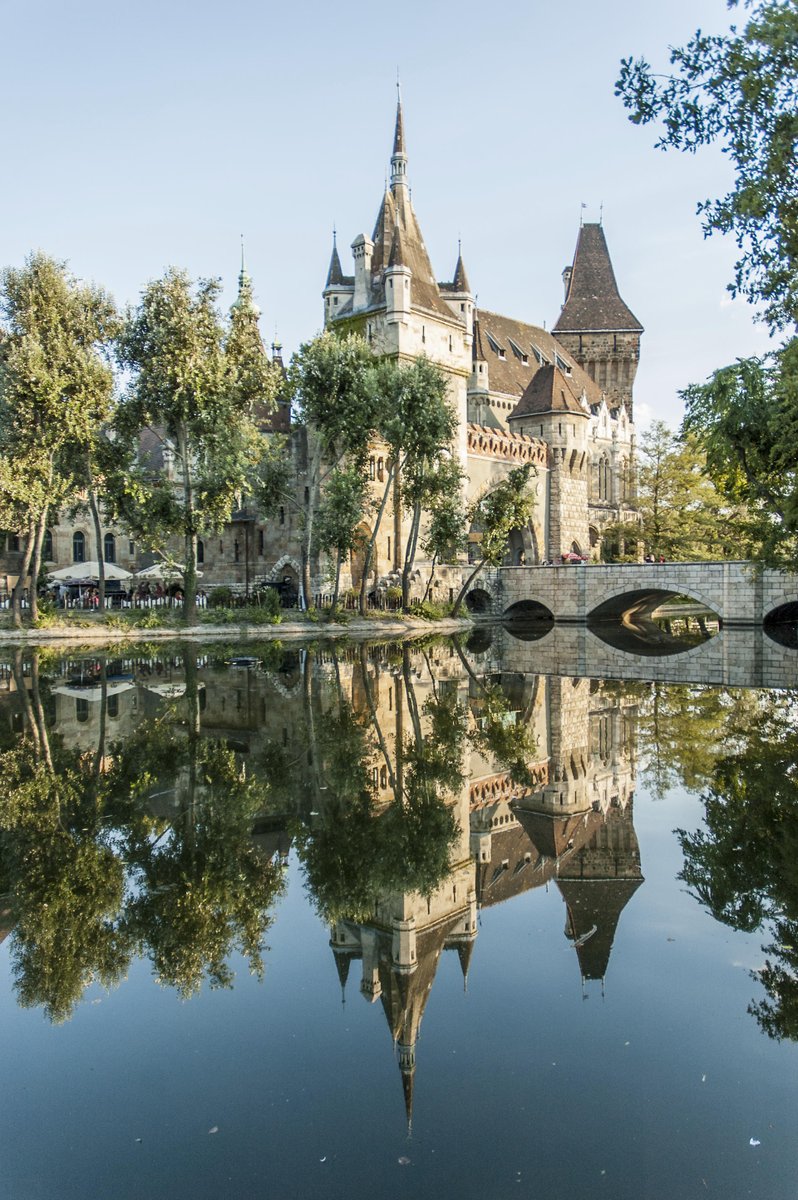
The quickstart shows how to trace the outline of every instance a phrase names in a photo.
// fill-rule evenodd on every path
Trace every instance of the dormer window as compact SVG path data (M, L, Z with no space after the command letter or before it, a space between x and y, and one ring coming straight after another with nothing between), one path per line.
M555 352L555 363L558 369L562 371L565 375L570 376L571 374L571 366L567 363Z
M532 350L538 363L540 366L547 365L549 361L537 345L532 344Z
M486 334L488 342L491 348L498 356L502 361L506 360L506 355L505 350L491 334L488 331Z
M520 360L523 365L528 365L528 356L512 338L508 338L510 346L516 358Z

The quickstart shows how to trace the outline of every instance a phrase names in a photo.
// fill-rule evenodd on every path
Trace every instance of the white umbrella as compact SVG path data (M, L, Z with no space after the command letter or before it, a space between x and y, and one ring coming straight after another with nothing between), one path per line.
M185 571L185 567L180 564L172 564L161 562L157 562L146 568L140 570L135 574L138 579L172 580L184 577ZM198 570L196 572L196 577L202 577L202 572Z
M48 577L52 580L64 582L86 580L99 580L99 564L97 560L90 560L82 563L73 563L68 566L49 573ZM128 580L132 579L132 573L112 563L104 563L105 580Z
M56 694L94 701L101 700L103 693L103 689L101 683L95 683L88 685L60 685L52 689L52 693ZM129 682L107 683L105 694L110 697L123 693L134 688L134 684Z

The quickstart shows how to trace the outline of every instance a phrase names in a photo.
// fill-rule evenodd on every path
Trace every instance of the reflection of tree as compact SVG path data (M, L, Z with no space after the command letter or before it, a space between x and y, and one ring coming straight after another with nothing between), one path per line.
M744 728L749 720L754 720L755 694L749 691L732 691L696 685L676 685L654 682L640 703L638 724L643 768L640 777L655 798L661 799L669 789L679 784L693 791L701 790L711 780L716 762L728 746L734 727ZM627 695L636 685L625 685Z
M314 758L320 765L324 791L323 809L310 827L299 831L299 851L310 889L319 912L331 923L343 917L361 919L372 912L376 898L397 891L430 894L448 873L450 853L458 828L448 797L463 782L459 767L466 715L453 696L430 696L420 712L407 660L404 655L402 676L414 735L410 738L398 737L392 761L374 698L366 652L360 658L368 717L359 717L338 691L335 710L314 723L315 735ZM379 806L371 771L376 749L383 758L393 786L390 802ZM422 734L422 716L426 719L427 730Z
M45 724L35 661L24 705L29 731L13 750L0 754L3 789L0 799L0 863L6 888L12 893L15 919L13 958L19 998L26 1005L41 1004L52 1020L66 1020L92 980L111 986L123 975L133 953L149 955L161 980L189 996L206 976L213 985L229 985L233 977L226 960L235 949L246 955L254 972L262 973L261 949L271 906L281 885L281 869L257 852L250 836L254 815L265 806L268 781L247 777L232 751L200 734L196 658L187 651L183 726L175 723L176 712L141 725L129 741L115 748L111 767L105 770L105 714L101 712L97 750L90 754L64 749ZM157 821L148 811L148 799L163 791L173 794L175 815L171 822ZM103 672L101 706L107 696Z
M773 695L759 700L757 711L730 720L726 730L738 747L715 762L704 797L706 828L693 833L677 830L686 861L681 876L698 900L720 921L749 933L765 926L771 933L771 943L763 948L769 959L757 977L765 987L766 997L748 1008L769 1036L798 1038L798 733L794 728L793 699Z
M4 781L0 803L0 858L5 885L13 895L15 926L12 960L19 1001L25 1006L41 1005L52 1021L67 1019L88 984L95 980L110 988L126 971L132 950L118 919L124 896L124 867L111 845L111 832L103 822L103 804L97 793L97 777L90 757L48 743L47 762L42 759L41 741L27 735L15 749L0 755L0 773Z

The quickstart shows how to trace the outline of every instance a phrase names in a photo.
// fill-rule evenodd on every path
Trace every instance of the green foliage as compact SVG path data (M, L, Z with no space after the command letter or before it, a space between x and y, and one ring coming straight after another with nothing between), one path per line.
M742 503L736 503L724 496L709 476L705 456L692 433L678 439L663 422L655 421L641 436L639 444L638 504L641 522L638 533L646 551L671 561L747 558L754 550L754 533L749 515Z
M798 77L798 11L792 0L753 0L746 25L715 36L698 31L684 47L670 50L673 75L659 77L644 59L624 59L616 88L635 123L662 122L658 147L692 152L711 143L719 143L734 169L734 185L725 196L700 203L705 233L732 233L741 252L731 290L755 304L764 304L764 316L772 328L789 328L798 322L798 193L795 186L798 115L796 108L796 81Z
M469 524L481 532L480 551L480 560L464 584L454 603L452 615L457 616L467 591L480 571L486 566L497 567L503 563L511 533L528 525L533 516L535 499L530 484L537 471L530 463L522 467L512 469L505 478L471 505L468 514Z
M684 429L704 451L709 472L730 504L746 507L756 543L756 557L768 564L795 569L798 564L798 478L794 450L798 429L798 339L794 339L767 360L747 359L715 372L707 384L691 386L682 393L686 406Z
M209 594L208 599L208 607L212 609L215 608L228 607L233 599L234 594L231 588L226 586L215 587Z
M146 544L158 546L171 536L181 535L185 548L185 620L195 620L197 539L199 532L222 528L246 491L265 446L252 417L256 405L269 405L273 391L271 375L256 330L236 309L228 325L217 311L218 281L201 280L195 287L185 273L173 269L145 289L138 308L129 313L119 343L120 362L130 373L130 382L117 411L114 428L115 467L108 478L113 507L134 535ZM139 456L139 439L144 431L174 458L176 480L170 481L156 463Z
M39 252L30 255L21 269L6 268L0 276L0 458L0 526L25 535L26 543L22 574L37 579L41 563L41 543L49 511L75 499L79 489L87 483L86 467L110 411L114 377L103 353L118 325L112 300L98 288L80 283L66 271L66 266ZM37 617L34 595L30 616Z
M686 861L681 876L693 894L718 921L749 932L766 928L771 940L763 949L768 957L762 970L754 975L766 990L763 999L752 1002L749 1010L770 1037L798 1039L798 743L792 698L774 694L761 697L754 719L727 722L726 735L732 745L717 760L704 793L705 827L692 833L677 830Z

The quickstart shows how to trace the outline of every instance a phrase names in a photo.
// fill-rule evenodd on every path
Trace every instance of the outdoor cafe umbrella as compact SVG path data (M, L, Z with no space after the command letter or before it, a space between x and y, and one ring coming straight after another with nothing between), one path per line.
M81 563L75 562L68 566L49 573L48 578L56 582L76 583L99 581L99 564L98 560L91 560ZM132 579L132 573L112 563L105 562L104 567L105 579L125 581Z
M158 562L140 570L136 574L136 578L142 580L153 580L172 581L183 578L186 568L180 564L174 564L162 562ZM198 570L195 573L198 578L202 578L202 572Z

